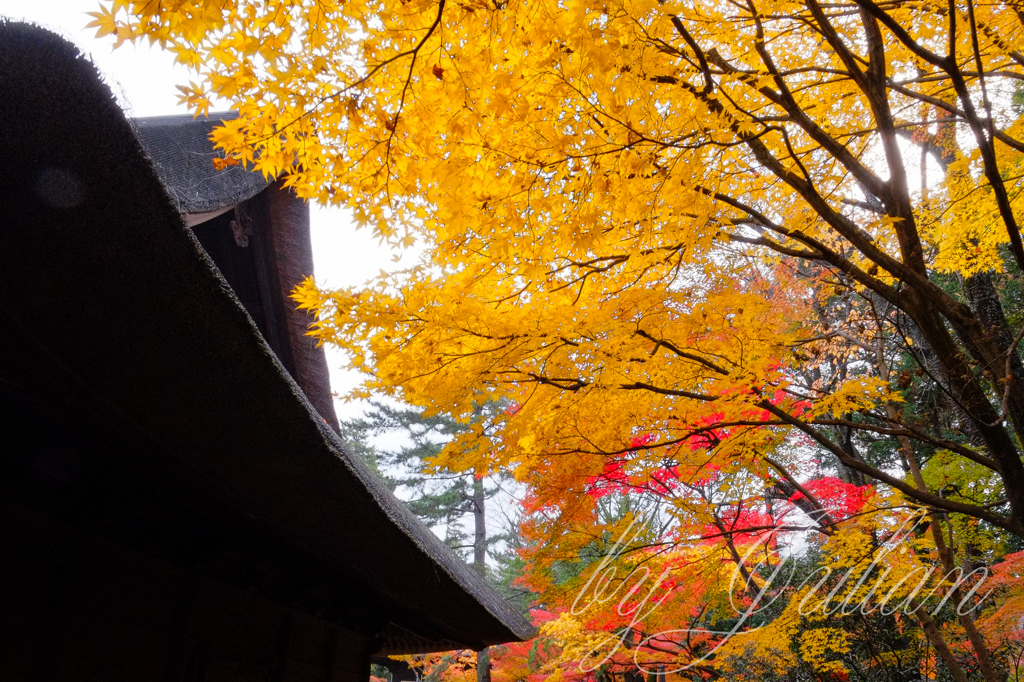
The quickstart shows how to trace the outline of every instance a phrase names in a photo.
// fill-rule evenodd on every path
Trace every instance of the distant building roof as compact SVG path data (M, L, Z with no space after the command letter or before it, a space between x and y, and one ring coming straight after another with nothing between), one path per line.
M149 117L133 121L136 133L168 193L182 214L199 214L212 213L249 199L267 187L270 181L261 174L236 165L220 170L214 169L213 158L222 155L214 151L209 135L220 122L238 116L232 112L220 112L207 118L184 115Z

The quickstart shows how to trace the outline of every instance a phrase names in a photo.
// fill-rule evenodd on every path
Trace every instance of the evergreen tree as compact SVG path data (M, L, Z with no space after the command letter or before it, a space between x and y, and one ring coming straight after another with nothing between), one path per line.
M509 532L488 536L486 524L487 501L496 495L507 478L500 475L482 476L471 470L466 472L430 471L431 462L441 451L445 443L455 437L465 427L447 415L424 416L418 409L372 401L372 407L363 417L343 422L343 432L352 451L363 458L422 521L434 529L442 529L445 541L481 574L487 576L487 555L498 558L492 547L508 538ZM373 445L372 440L399 437L403 442L395 446ZM482 406L476 418L485 422L497 406Z
M371 400L372 408L363 417L342 422L342 431L352 452L363 458L393 491L406 498L406 504L422 521L433 528L443 527L445 541L480 573L524 611L528 608L531 595L513 584L524 566L515 549L518 539L516 518L506 517L505 532L489 535L487 531L487 501L495 496L510 479L500 474L486 477L473 470L465 472L431 471L431 463L447 443L466 427L447 415L425 416L420 410ZM477 653L477 682L490 682L490 656L487 648ZM374 446L372 440L383 436L400 436L405 442L395 447ZM500 406L486 403L475 412L476 420L486 422ZM487 565L488 555L496 562L497 570L492 572ZM471 532L465 522L468 516L472 518Z

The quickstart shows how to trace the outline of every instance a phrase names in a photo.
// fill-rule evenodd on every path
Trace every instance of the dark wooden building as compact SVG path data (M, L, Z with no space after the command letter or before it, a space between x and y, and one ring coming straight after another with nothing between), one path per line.
M328 371L323 350L306 332L314 318L295 307L288 295L313 269L309 206L280 182L271 182L262 175L234 165L218 171L213 164L215 154L209 136L216 124L233 114L217 114L204 119L186 115L134 119L131 124L170 198L256 325L265 341L320 415L337 431L338 427L331 396Z
M285 293L312 268L306 207L278 185L238 169L230 176L214 175L202 125L184 118L127 122L90 62L62 39L32 26L0 22L0 525L0 681L153 682L362 682L368 678L370 656L483 646L528 637L532 628L396 500L361 462L347 454L337 434L322 354L303 334L309 319L289 306Z

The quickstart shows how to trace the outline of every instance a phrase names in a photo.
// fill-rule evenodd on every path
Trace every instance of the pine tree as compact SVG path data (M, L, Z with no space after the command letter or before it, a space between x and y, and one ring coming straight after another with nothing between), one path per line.
M489 535L487 529L487 501L498 493L507 478L499 474L495 483L487 486L487 478L473 470L461 472L431 470L431 464L446 443L464 430L466 426L447 415L426 416L418 409L371 401L372 408L361 418L345 421L342 430L353 453L363 458L393 491L408 497L407 505L422 521L433 528L443 527L446 543L466 558L471 557L471 566L525 610L524 596L529 599L530 594L512 585L522 567L522 562L514 550L508 547L495 552L494 544L516 542L516 520L508 519L503 533ZM477 682L490 682L490 651L486 648L477 652ZM401 436L406 442L394 448L375 446L372 441L375 437ZM476 413L477 421L485 422L498 406L485 404ZM489 554L498 566L496 574L490 571L487 564ZM463 524L467 516L472 516L472 536Z
M425 416L419 409L371 401L372 407L363 417L345 421L343 427L350 448L364 459L382 478L391 490L407 501L407 505L427 526L443 530L443 536L447 544L467 559L476 570L487 578L487 558L493 546L506 538L508 533L488 536L486 521L487 502L501 490L502 475L486 477L472 470L459 472L431 469L431 463L447 443L466 428L448 415ZM400 437L404 442L396 446L373 445L373 439ZM482 407L478 412L478 420L486 420L493 407Z

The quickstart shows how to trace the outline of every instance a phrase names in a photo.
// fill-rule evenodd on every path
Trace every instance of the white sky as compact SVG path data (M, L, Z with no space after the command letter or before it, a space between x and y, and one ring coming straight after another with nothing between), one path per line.
M177 103L176 85L188 82L190 71L175 63L169 54L148 46L126 44L114 51L112 38L94 39L95 29L84 29L91 20L85 13L99 8L99 0L0 0L0 16L29 21L51 29L77 44L82 51L90 55L128 114L134 117L187 113L187 109ZM362 284L383 268L395 267L391 260L392 252L378 245L369 231L356 231L344 210L313 207L311 213L313 248L317 281L322 285L338 287ZM328 361L331 371L331 382L335 393L344 393L354 387L358 379L342 369L344 358L339 352L328 347ZM350 418L361 413L360 405L335 402L340 418Z

